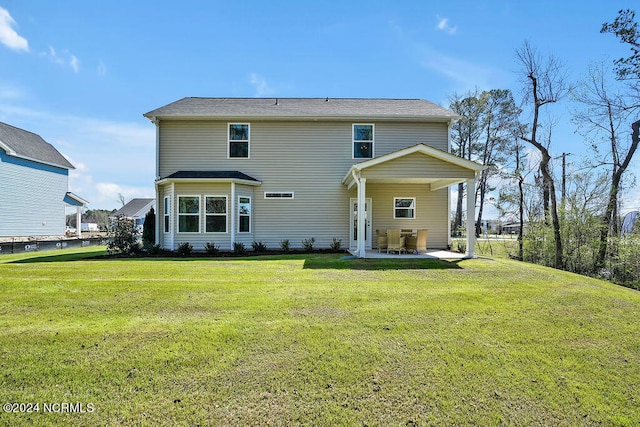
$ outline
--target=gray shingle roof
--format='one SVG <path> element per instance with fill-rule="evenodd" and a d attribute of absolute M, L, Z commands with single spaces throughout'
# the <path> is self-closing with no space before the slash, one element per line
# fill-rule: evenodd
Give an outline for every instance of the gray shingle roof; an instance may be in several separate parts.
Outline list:
<path fill-rule="evenodd" d="M 234 179 L 259 182 L 260 181 L 239 171 L 178 171 L 162 179 Z"/>
<path fill-rule="evenodd" d="M 57 166 L 66 169 L 74 169 L 74 166 L 57 150 L 38 135 L 34 133 L 0 122 L 0 148 L 4 148 L 7 154 L 17 157 L 23 158 L 46 164 Z"/>
<path fill-rule="evenodd" d="M 144 114 L 148 119 L 173 117 L 178 118 L 211 118 L 244 117 L 277 119 L 298 118 L 366 118 L 389 119 L 395 118 L 425 120 L 447 120 L 459 117 L 455 113 L 429 101 L 418 99 L 375 99 L 353 98 L 205 98 L 187 97 Z"/>
<path fill-rule="evenodd" d="M 128 217 L 132 217 L 139 212 L 144 208 L 150 203 L 156 200 L 153 198 L 135 198 L 130 201 L 121 208 L 114 213 L 109 216 L 115 217 L 122 216 Z"/>

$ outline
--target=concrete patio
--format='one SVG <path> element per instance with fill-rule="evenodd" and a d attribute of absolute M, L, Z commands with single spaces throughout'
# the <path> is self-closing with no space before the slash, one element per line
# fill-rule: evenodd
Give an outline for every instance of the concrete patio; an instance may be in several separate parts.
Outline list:
<path fill-rule="evenodd" d="M 365 253 L 365 258 L 376 259 L 387 259 L 391 258 L 402 259 L 467 259 L 466 254 L 444 250 L 432 249 L 420 254 L 406 253 L 399 254 L 396 252 L 387 254 L 385 249 L 380 253 L 375 249 L 368 249 Z M 355 250 L 348 251 L 355 256 Z"/>

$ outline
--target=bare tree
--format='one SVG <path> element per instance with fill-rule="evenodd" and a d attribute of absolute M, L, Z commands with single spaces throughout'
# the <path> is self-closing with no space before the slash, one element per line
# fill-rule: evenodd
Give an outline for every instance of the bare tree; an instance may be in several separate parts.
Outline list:
<path fill-rule="evenodd" d="M 563 264 L 562 241 L 560 230 L 560 224 L 557 209 L 556 193 L 554 181 L 550 168 L 551 156 L 549 150 L 549 142 L 545 145 L 539 140 L 538 133 L 540 125 L 540 109 L 546 105 L 557 102 L 567 93 L 568 88 L 564 74 L 564 66 L 553 56 L 543 59 L 536 50 L 526 40 L 522 47 L 516 51 L 516 56 L 521 67 L 521 71 L 525 79 L 525 90 L 524 102 L 531 105 L 533 113 L 529 136 L 522 135 L 522 139 L 534 146 L 541 153 L 540 170 L 543 181 L 543 186 L 548 190 L 550 198 L 550 212 L 553 227 L 555 248 L 554 267 L 561 268 Z"/>
<path fill-rule="evenodd" d="M 118 193 L 118 200 L 122 205 L 124 207 L 126 203 L 126 200 L 123 194 L 122 193 Z"/>

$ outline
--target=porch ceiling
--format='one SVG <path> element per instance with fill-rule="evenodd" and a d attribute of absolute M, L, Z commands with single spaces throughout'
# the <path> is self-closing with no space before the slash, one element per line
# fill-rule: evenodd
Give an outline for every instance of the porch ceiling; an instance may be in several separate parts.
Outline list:
<path fill-rule="evenodd" d="M 410 178 L 400 177 L 367 177 L 367 183 L 374 184 L 429 184 L 432 192 L 464 181 L 468 178 L 434 178 L 414 177 Z M 348 186 L 351 188 L 355 185 L 355 181 Z"/>

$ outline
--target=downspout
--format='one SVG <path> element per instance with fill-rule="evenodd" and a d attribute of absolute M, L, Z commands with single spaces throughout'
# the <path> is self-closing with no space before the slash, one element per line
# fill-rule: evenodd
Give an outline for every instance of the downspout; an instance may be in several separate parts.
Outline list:
<path fill-rule="evenodd" d="M 450 249 L 452 244 L 451 233 L 451 186 L 447 186 L 447 245 Z M 452 127 L 456 120 L 452 118 L 448 123 L 447 144 L 447 152 L 451 154 L 451 131 Z"/>
<path fill-rule="evenodd" d="M 159 197 L 159 186 L 156 181 L 155 186 L 156 203 L 155 216 L 155 239 L 154 244 L 158 246 L 160 239 L 160 219 L 159 210 L 161 205 L 163 209 L 163 215 L 167 213 L 164 212 L 165 207 L 164 204 L 164 198 L 162 198 L 162 206 Z M 162 229 L 164 232 L 164 227 Z M 164 225 L 164 220 L 163 223 Z"/>

